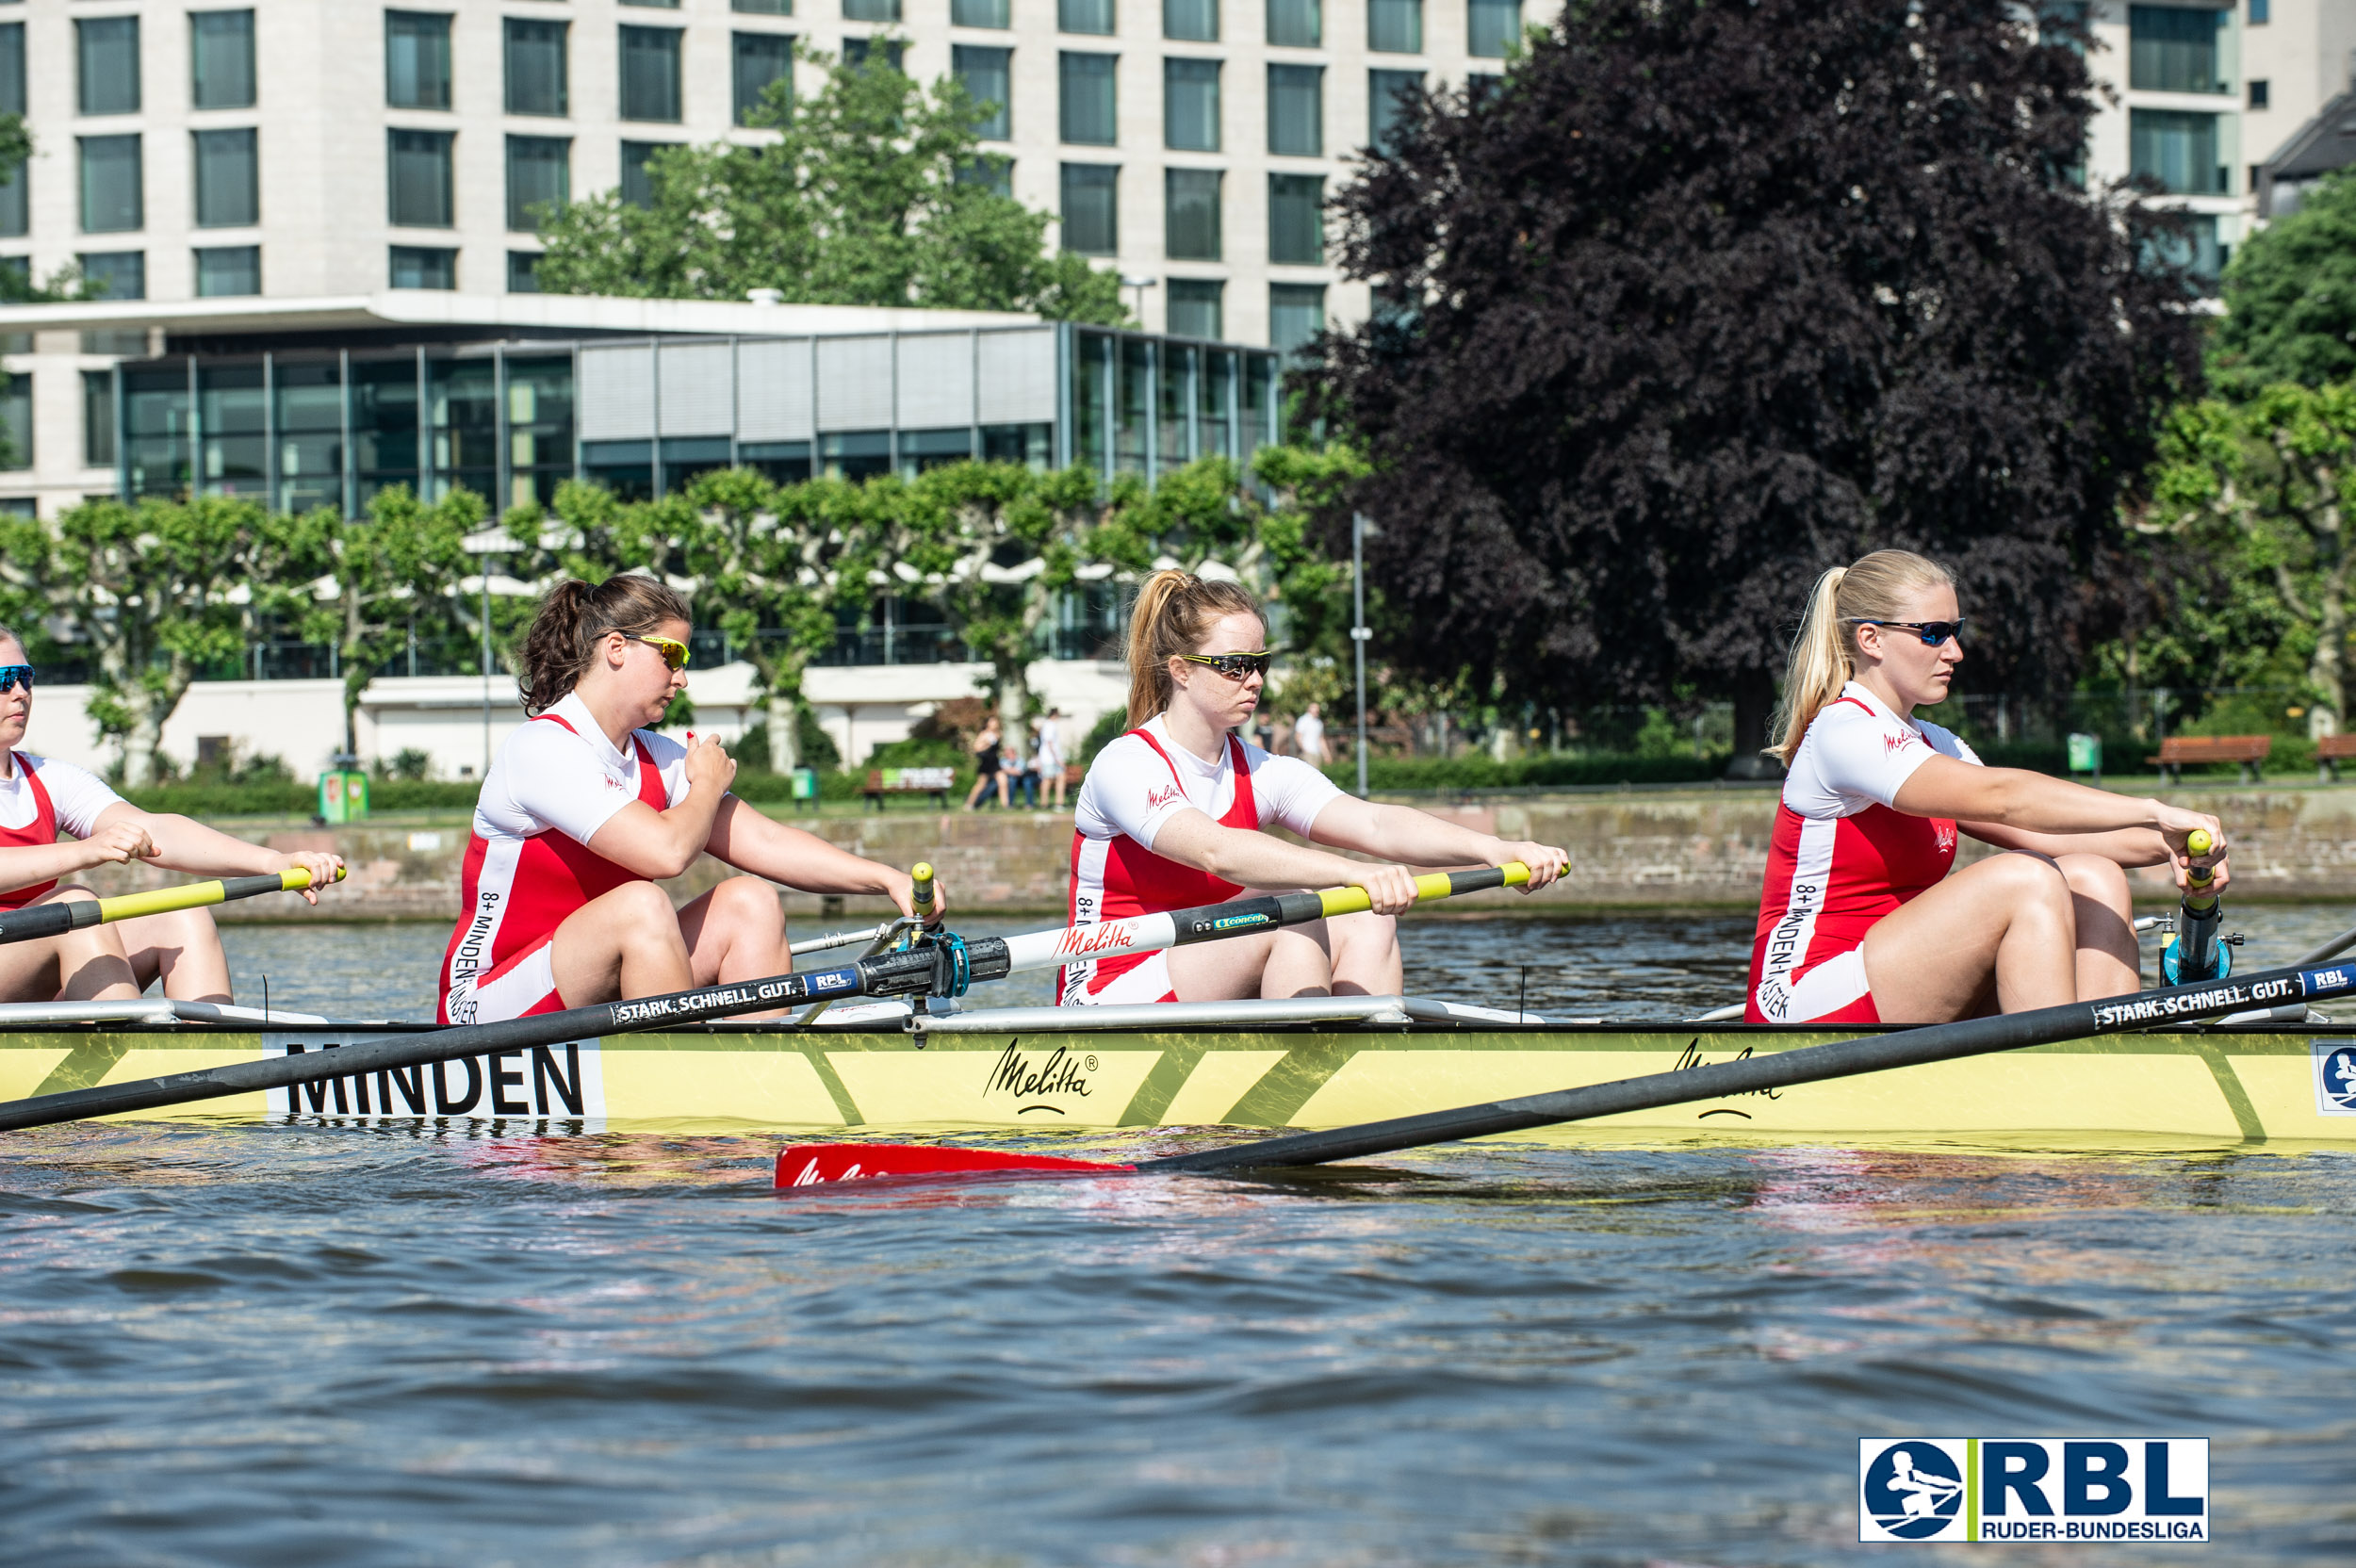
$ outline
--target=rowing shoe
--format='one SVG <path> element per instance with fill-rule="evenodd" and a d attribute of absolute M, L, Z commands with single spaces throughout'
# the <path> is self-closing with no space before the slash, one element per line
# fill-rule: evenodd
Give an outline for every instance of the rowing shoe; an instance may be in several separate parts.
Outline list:
<path fill-rule="evenodd" d="M 1015 972 L 1221 939 L 1369 909 L 1366 890 L 1345 887 L 1316 891 L 1270 895 L 1125 920 L 970 941 L 943 932 L 908 949 L 873 954 L 843 967 L 783 974 L 423 1034 L 344 1045 L 334 1051 L 292 1054 L 0 1103 L 0 1132 L 154 1109 L 332 1078 L 624 1034 L 863 996 L 962 995 L 970 986 Z M 1529 882 L 1529 867 L 1515 860 L 1502 867 L 1427 874 L 1415 879 L 1419 902 Z"/>
<path fill-rule="evenodd" d="M 882 1143 L 817 1143 L 790 1146 L 778 1157 L 776 1181 L 779 1188 L 887 1177 L 937 1179 L 1006 1173 L 1062 1174 L 1201 1173 L 1311 1166 L 1487 1135 L 1710 1100 L 2208 1018 L 2292 1002 L 2312 1002 L 2356 993 L 2356 964 L 2327 968 L 2290 967 L 2234 979 L 2181 986 L 1996 1017 L 1973 1019 L 1344 1128 L 1290 1134 L 1126 1165 L 985 1150 Z"/>
<path fill-rule="evenodd" d="M 72 931 L 139 917 L 202 907 L 271 892 L 303 890 L 312 885 L 308 869 L 294 866 L 279 873 L 214 880 L 95 899 L 57 900 L 0 912 L 0 944 L 55 937 Z M 346 871 L 339 865 L 334 880 L 342 881 Z"/>

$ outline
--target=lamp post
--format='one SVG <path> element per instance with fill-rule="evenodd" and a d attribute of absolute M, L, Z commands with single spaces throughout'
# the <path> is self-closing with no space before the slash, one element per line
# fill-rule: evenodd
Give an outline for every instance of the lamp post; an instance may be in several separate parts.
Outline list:
<path fill-rule="evenodd" d="M 1368 795 L 1368 775 L 1366 689 L 1366 648 L 1371 633 L 1365 622 L 1365 599 L 1363 584 L 1363 543 L 1367 534 L 1380 532 L 1362 513 L 1352 513 L 1352 539 L 1353 623 L 1350 633 L 1354 647 L 1357 715 L 1356 720 L 1356 754 L 1357 793 L 1362 800 Z"/>
<path fill-rule="evenodd" d="M 1122 276 L 1120 280 L 1120 286 L 1123 289 L 1134 289 L 1137 291 L 1136 313 L 1140 328 L 1144 326 L 1145 315 L 1144 302 L 1145 291 L 1157 286 L 1159 280 L 1149 277 L 1134 277 Z"/>
<path fill-rule="evenodd" d="M 481 644 L 483 760 L 481 776 L 486 779 L 492 761 L 491 720 L 491 667 L 493 655 L 490 618 L 489 575 L 493 557 L 508 552 L 514 546 L 499 530 L 493 529 L 466 536 L 463 542 L 464 551 L 477 559 L 481 592 Z"/>

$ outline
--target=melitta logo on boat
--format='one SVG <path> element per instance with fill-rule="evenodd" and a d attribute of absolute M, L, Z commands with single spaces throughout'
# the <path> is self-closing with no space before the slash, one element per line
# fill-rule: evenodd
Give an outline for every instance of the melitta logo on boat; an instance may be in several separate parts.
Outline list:
<path fill-rule="evenodd" d="M 1097 1070 L 1098 1059 L 1092 1053 L 1075 1056 L 1059 1044 L 1043 1057 L 1020 1050 L 1020 1037 L 1010 1039 L 991 1067 L 982 1092 L 986 1102 L 992 1094 L 1003 1094 L 1017 1100 L 1016 1115 L 1045 1113 L 1068 1116 L 1070 1108 L 1054 1102 L 1047 1097 L 1059 1096 L 1086 1099 L 1091 1094 L 1089 1076 Z"/>
<path fill-rule="evenodd" d="M 2356 1042 L 2341 1039 L 2317 1039 L 2311 1041 L 2315 1075 L 2316 1111 L 2322 1116 L 2356 1116 Z"/>
<path fill-rule="evenodd" d="M 2206 1543 L 2210 1538 L 2208 1440 L 2202 1438 L 1871 1438 L 1858 1440 L 1860 1542 Z"/>
<path fill-rule="evenodd" d="M 606 1114 L 598 1040 L 590 1039 L 502 1052 L 418 1067 L 388 1069 L 288 1086 L 269 1091 L 270 1115 L 292 1118 L 407 1121 L 436 1118 L 543 1119 L 601 1127 Z M 292 1056 L 387 1037 L 270 1034 L 265 1050 Z"/>

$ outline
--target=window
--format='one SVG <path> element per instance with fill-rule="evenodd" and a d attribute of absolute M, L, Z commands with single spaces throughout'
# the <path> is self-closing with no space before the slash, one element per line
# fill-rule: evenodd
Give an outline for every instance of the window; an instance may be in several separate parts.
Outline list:
<path fill-rule="evenodd" d="M 1178 260 L 1215 261 L 1221 259 L 1221 174 L 1215 171 L 1173 170 L 1166 171 L 1166 255 Z"/>
<path fill-rule="evenodd" d="M 0 237 L 25 237 L 29 232 L 28 169 L 21 165 L 8 174 L 5 184 L 0 184 Z M 7 263 L 22 263 L 25 257 L 0 258 Z"/>
<path fill-rule="evenodd" d="M 1468 0 L 1467 53 L 1476 57 L 1502 58 L 1518 43 L 1522 27 L 1520 0 Z"/>
<path fill-rule="evenodd" d="M 1061 170 L 1061 237 L 1063 249 L 1086 254 L 1111 255 L 1118 251 L 1117 192 L 1118 166 L 1065 164 Z"/>
<path fill-rule="evenodd" d="M 1111 35 L 1115 30 L 1114 0 L 1057 0 L 1059 30 L 1069 33 L 1099 35 Z"/>
<path fill-rule="evenodd" d="M 732 35 L 733 106 L 735 122 L 740 125 L 753 124 L 756 114 L 763 110 L 772 83 L 784 83 L 779 105 L 790 118 L 794 37 L 785 34 L 739 32 Z"/>
<path fill-rule="evenodd" d="M 569 139 L 511 136 L 507 137 L 507 228 L 514 232 L 534 232 L 569 201 Z"/>
<path fill-rule="evenodd" d="M 675 29 L 623 25 L 620 29 L 620 117 L 624 120 L 677 122 L 681 117 L 680 66 L 680 32 Z"/>
<path fill-rule="evenodd" d="M 1011 172 L 1013 159 L 998 155 L 983 155 L 961 166 L 955 176 L 958 184 L 976 186 L 1011 200 Z"/>
<path fill-rule="evenodd" d="M 79 138 L 81 186 L 81 229 L 86 233 L 129 232 L 143 227 L 143 188 L 141 140 L 138 135 Z"/>
<path fill-rule="evenodd" d="M 901 0 L 843 0 L 843 14 L 846 21 L 884 24 L 899 23 L 902 19 Z"/>
<path fill-rule="evenodd" d="M 196 109 L 228 109 L 253 106 L 256 103 L 254 53 L 254 12 L 250 10 L 194 12 L 190 16 L 191 103 Z"/>
<path fill-rule="evenodd" d="M 456 288 L 456 251 L 452 249 L 401 246 L 392 246 L 389 252 L 389 282 L 392 288 L 451 290 Z"/>
<path fill-rule="evenodd" d="M 11 469 L 30 469 L 34 465 L 32 406 L 32 376 L 25 371 L 0 377 L 0 448 L 5 448 L 5 466 Z"/>
<path fill-rule="evenodd" d="M 735 12 L 747 14 L 788 15 L 794 14 L 792 0 L 732 0 L 731 8 Z"/>
<path fill-rule="evenodd" d="M 508 253 L 507 286 L 508 292 L 524 293 L 538 293 L 543 291 L 535 273 L 541 258 L 540 253 L 512 252 Z"/>
<path fill-rule="evenodd" d="M 452 133 L 396 129 L 388 131 L 388 221 L 397 226 L 450 227 L 453 222 L 451 166 Z"/>
<path fill-rule="evenodd" d="M 1006 29 L 1010 27 L 1010 0 L 952 0 L 952 23 L 957 25 L 981 28 Z"/>
<path fill-rule="evenodd" d="M 1403 97 L 1422 89 L 1423 77 L 1419 72 L 1373 70 L 1369 72 L 1369 116 L 1368 145 L 1378 151 L 1389 152 L 1392 130 L 1403 112 Z"/>
<path fill-rule="evenodd" d="M 620 5 L 647 8 L 680 9 L 680 0 L 617 0 Z"/>
<path fill-rule="evenodd" d="M 882 41 L 882 68 L 896 72 L 903 70 L 905 44 L 899 41 L 878 41 L 862 37 L 845 38 L 843 48 L 843 56 L 845 65 L 863 68 L 875 51 L 876 42 Z"/>
<path fill-rule="evenodd" d="M 2249 0 L 2248 14 L 2248 21 L 2250 25 L 2263 25 L 2270 23 L 2270 0 Z"/>
<path fill-rule="evenodd" d="M 1368 0 L 1367 26 L 1369 50 L 1375 52 L 1416 54 L 1423 50 L 1423 23 L 1421 0 Z"/>
<path fill-rule="evenodd" d="M 1274 174 L 1269 175 L 1269 261 L 1288 265 L 1322 265 L 1324 258 L 1322 244 L 1322 177 L 1314 175 Z"/>
<path fill-rule="evenodd" d="M 2163 6 L 2130 6 L 2129 10 L 2130 35 L 2130 87 L 2138 90 L 2207 93 L 2228 90 L 2219 74 L 2218 44 L 2224 20 L 2224 12 Z"/>
<path fill-rule="evenodd" d="M 134 16 L 76 21 L 79 113 L 91 116 L 139 112 L 140 106 L 139 18 Z"/>
<path fill-rule="evenodd" d="M 625 203 L 643 208 L 652 207 L 654 199 L 653 178 L 647 162 L 655 153 L 671 144 L 624 140 L 621 144 L 619 194 Z"/>
<path fill-rule="evenodd" d="M 505 108 L 508 114 L 562 117 L 568 114 L 568 24 L 564 22 L 506 18 L 504 24 Z"/>
<path fill-rule="evenodd" d="M 1317 335 L 1324 327 L 1324 286 L 1317 285 L 1271 284 L 1269 294 L 1269 345 L 1281 352 L 1290 353 Z"/>
<path fill-rule="evenodd" d="M 1318 47 L 1321 41 L 1321 16 L 1319 0 L 1268 0 L 1266 16 L 1267 41 L 1272 46 Z"/>
<path fill-rule="evenodd" d="M 1279 155 L 1314 156 L 1321 155 L 1321 66 L 1270 65 L 1268 70 L 1268 152 Z"/>
<path fill-rule="evenodd" d="M 2150 175 L 2172 194 L 2226 194 L 2227 173 L 2218 164 L 2217 115 L 2134 108 L 2130 117 L 2131 172 L 2135 175 Z"/>
<path fill-rule="evenodd" d="M 990 105 L 989 113 L 976 121 L 976 134 L 984 139 L 1010 140 L 1010 49 L 953 45 L 953 73 L 978 109 Z"/>
<path fill-rule="evenodd" d="M 451 62 L 449 15 L 389 11 L 385 12 L 386 102 L 392 107 L 445 109 L 450 107 Z"/>
<path fill-rule="evenodd" d="M 85 282 L 98 297 L 113 300 L 138 300 L 146 298 L 143 251 L 120 253 L 82 253 L 75 257 Z"/>
<path fill-rule="evenodd" d="M 0 24 L 0 114 L 24 115 L 26 111 L 25 36 L 25 25 L 22 22 Z"/>
<path fill-rule="evenodd" d="M 258 172 L 257 131 L 246 129 L 192 132 L 196 221 L 199 227 L 231 227 L 251 225 L 258 221 Z"/>
<path fill-rule="evenodd" d="M 2269 107 L 2270 83 L 2268 79 L 2251 79 L 2247 83 L 2248 98 L 2248 107 L 2252 110 L 2265 110 Z"/>
<path fill-rule="evenodd" d="M 1218 281 L 1173 279 L 1168 281 L 1166 331 L 1172 335 L 1217 339 L 1223 335 L 1223 284 Z"/>
<path fill-rule="evenodd" d="M 2149 245 L 2143 255 L 2146 263 L 2184 268 L 2201 292 L 2213 294 L 2217 278 L 2230 257 L 2229 249 L 2219 243 L 2218 220 L 2215 215 L 2180 213 L 2171 215 L 2184 222 L 2185 232 L 2180 236 L 2167 236 Z"/>
<path fill-rule="evenodd" d="M 1217 41 L 1219 38 L 1219 0 L 1163 0 L 1163 31 L 1167 39 L 1192 41 Z"/>
<path fill-rule="evenodd" d="M 82 371 L 85 467 L 112 467 L 116 462 L 114 377 L 111 370 Z"/>
<path fill-rule="evenodd" d="M 1220 63 L 1215 60 L 1172 58 L 1165 60 L 1165 140 L 1169 149 L 1215 153 L 1220 146 L 1219 84 Z"/>
<path fill-rule="evenodd" d="M 1062 141 L 1074 143 L 1114 145 L 1117 139 L 1115 72 L 1118 56 L 1066 53 L 1059 56 L 1060 95 L 1060 130 Z"/>
<path fill-rule="evenodd" d="M 253 296 L 260 294 L 260 249 L 256 246 L 201 248 L 194 251 L 196 293 L 200 297 Z"/>

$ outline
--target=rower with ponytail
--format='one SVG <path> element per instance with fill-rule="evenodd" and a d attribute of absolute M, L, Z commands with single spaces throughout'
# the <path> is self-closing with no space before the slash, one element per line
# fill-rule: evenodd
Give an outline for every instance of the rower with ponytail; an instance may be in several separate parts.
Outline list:
<path fill-rule="evenodd" d="M 2122 993 L 2140 985 L 2126 867 L 2170 864 L 2181 885 L 2192 865 L 2188 835 L 2206 828 L 2223 886 L 2225 833 L 2215 818 L 2019 770 L 1989 768 L 1952 731 L 1914 717 L 1916 709 L 1944 702 L 1964 652 L 1956 584 L 1947 568 L 1914 552 L 1885 548 L 1819 577 L 1791 650 L 1773 754 L 1790 767 L 1774 831 L 1755 940 L 1745 1016 L 1750 1021 L 1842 1023 L 1939 1021 L 1996 1009 L 2013 1011 Z M 1959 831 L 2006 850 L 1952 874 Z"/>
<path fill-rule="evenodd" d="M 736 766 L 715 737 L 688 733 L 684 743 L 657 730 L 686 684 L 692 632 L 686 598 L 656 579 L 632 572 L 601 582 L 564 581 L 548 593 L 525 640 L 518 687 L 528 720 L 503 743 L 483 782 L 462 873 L 463 906 L 439 975 L 441 1021 L 463 1025 L 782 973 L 792 969 L 777 883 L 813 892 L 876 895 L 911 913 L 910 876 L 766 818 L 728 792 Z M 745 871 L 676 909 L 658 881 L 678 876 L 704 854 Z M 935 919 L 946 906 L 936 888 Z"/>
<path fill-rule="evenodd" d="M 1106 745 L 1090 765 L 1076 803 L 1070 898 L 1075 925 L 1221 902 L 1250 887 L 1268 890 L 1350 884 L 1366 890 L 1373 909 L 1308 925 L 1152 954 L 1072 963 L 1061 972 L 1060 999 L 1068 1004 L 1397 992 L 1404 973 L 1394 916 L 1415 901 L 1414 875 L 1402 865 L 1456 866 L 1527 861 L 1532 890 L 1557 879 L 1566 859 L 1562 848 L 1499 840 L 1409 808 L 1353 800 L 1303 760 L 1275 756 L 1238 738 L 1261 698 L 1270 661 L 1258 600 L 1234 580 L 1164 569 L 1142 583 L 1130 620 L 1128 731 Z M 1278 839 L 1263 830 L 1273 822 L 1312 842 L 1379 857 L 1373 864 Z"/>

